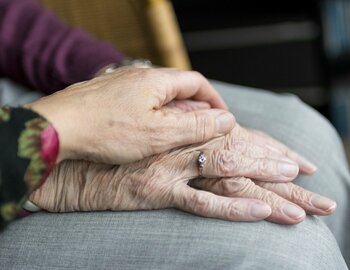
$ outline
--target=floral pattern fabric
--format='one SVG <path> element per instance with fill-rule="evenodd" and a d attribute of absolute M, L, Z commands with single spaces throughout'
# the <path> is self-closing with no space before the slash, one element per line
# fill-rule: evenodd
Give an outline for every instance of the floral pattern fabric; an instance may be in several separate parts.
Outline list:
<path fill-rule="evenodd" d="M 0 109 L 0 231 L 10 221 L 15 218 L 20 211 L 29 193 L 40 186 L 47 177 L 55 165 L 58 154 L 59 144 L 57 132 L 51 124 L 45 119 L 36 113 L 30 110 L 22 108 L 13 108 L 5 107 Z"/>

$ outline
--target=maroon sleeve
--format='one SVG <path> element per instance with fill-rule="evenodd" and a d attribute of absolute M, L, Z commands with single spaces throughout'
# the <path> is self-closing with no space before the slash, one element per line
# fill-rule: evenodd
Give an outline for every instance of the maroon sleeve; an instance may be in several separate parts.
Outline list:
<path fill-rule="evenodd" d="M 110 44 L 94 40 L 90 35 L 83 31 L 78 29 L 74 29 L 66 25 L 61 21 L 52 13 L 31 0 L 0 0 L 0 77 L 8 77 L 30 87 L 30 88 L 40 90 L 46 93 L 50 93 L 64 88 L 73 83 L 89 79 L 100 69 L 109 64 L 120 61 L 123 57 L 121 53 L 114 49 Z"/>

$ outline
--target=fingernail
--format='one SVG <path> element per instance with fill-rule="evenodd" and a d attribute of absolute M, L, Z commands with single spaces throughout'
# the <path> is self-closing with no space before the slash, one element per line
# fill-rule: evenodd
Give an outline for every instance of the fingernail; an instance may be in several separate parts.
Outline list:
<path fill-rule="evenodd" d="M 216 123 L 217 133 L 221 134 L 225 134 L 232 130 L 234 126 L 235 120 L 232 114 L 227 112 L 221 112 L 220 114 L 216 116 Z"/>
<path fill-rule="evenodd" d="M 336 207 L 336 202 L 332 200 L 322 196 L 318 195 L 314 195 L 311 200 L 312 205 L 315 207 L 328 212 L 334 210 Z"/>
<path fill-rule="evenodd" d="M 256 218 L 259 219 L 267 218 L 271 213 L 271 208 L 267 204 L 257 203 L 253 203 L 251 207 L 251 215 Z"/>
<path fill-rule="evenodd" d="M 284 162 L 280 162 L 278 165 L 278 169 L 281 174 L 282 175 L 286 177 L 293 177 L 297 176 L 299 171 L 299 167 L 296 164 Z"/>
<path fill-rule="evenodd" d="M 313 164 L 313 163 L 302 157 L 300 157 L 299 160 L 300 164 L 307 169 L 307 173 L 314 173 L 317 169 L 316 165 Z"/>
<path fill-rule="evenodd" d="M 282 210 L 284 214 L 293 219 L 299 220 L 301 218 L 305 215 L 305 212 L 300 208 L 292 204 L 288 203 L 287 203 L 283 206 Z"/>

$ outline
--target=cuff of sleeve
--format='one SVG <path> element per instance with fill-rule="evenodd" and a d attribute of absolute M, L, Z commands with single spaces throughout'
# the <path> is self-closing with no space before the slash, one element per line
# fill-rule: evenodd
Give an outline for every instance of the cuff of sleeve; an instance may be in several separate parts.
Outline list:
<path fill-rule="evenodd" d="M 28 159 L 29 163 L 24 176 L 24 179 L 30 192 L 42 185 L 54 167 L 58 156 L 59 148 L 59 143 L 58 134 L 56 130 L 50 122 L 41 116 L 38 115 L 37 117 L 25 123 L 25 127 L 18 140 L 18 156 L 21 158 Z"/>
<path fill-rule="evenodd" d="M 0 224 L 11 220 L 17 216 L 27 198 L 27 195 L 44 183 L 47 177 L 55 165 L 58 154 L 59 146 L 58 134 L 52 124 L 36 113 L 30 110 L 22 108 L 12 108 L 6 107 L 0 109 L 0 147 L 2 150 L 0 153 L 0 186 L 1 190 L 0 199 Z"/>

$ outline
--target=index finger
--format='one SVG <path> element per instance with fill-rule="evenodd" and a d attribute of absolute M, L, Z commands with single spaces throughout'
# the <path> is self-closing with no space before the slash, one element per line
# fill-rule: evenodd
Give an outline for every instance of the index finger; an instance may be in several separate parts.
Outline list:
<path fill-rule="evenodd" d="M 210 83 L 203 75 L 198 72 L 194 71 L 184 71 L 168 68 L 158 69 L 168 75 L 166 79 L 170 82 L 169 87 L 165 87 L 160 90 L 166 91 L 163 93 L 165 96 L 164 102 L 160 105 L 164 105 L 175 99 L 181 100 L 186 99 L 192 99 L 198 101 L 204 101 L 209 103 L 212 108 L 216 108 L 228 110 L 228 108 L 223 99 Z"/>

